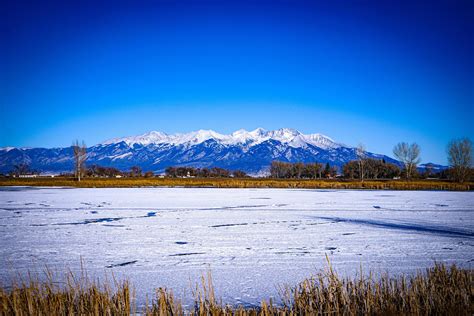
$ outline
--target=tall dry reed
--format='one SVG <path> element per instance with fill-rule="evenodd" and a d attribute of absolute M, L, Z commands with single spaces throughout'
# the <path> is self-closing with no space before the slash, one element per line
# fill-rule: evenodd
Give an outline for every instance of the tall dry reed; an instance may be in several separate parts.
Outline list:
<path fill-rule="evenodd" d="M 28 274 L 27 279 L 14 280 L 9 288 L 0 287 L 0 315 L 129 315 L 137 310 L 133 304 L 134 293 L 128 281 L 119 282 L 112 277 L 112 279 L 107 278 L 103 281 L 95 280 L 91 282 L 84 270 L 78 276 L 69 271 L 59 283 L 48 268 L 45 272 L 45 277 L 41 282 L 37 275 Z"/>

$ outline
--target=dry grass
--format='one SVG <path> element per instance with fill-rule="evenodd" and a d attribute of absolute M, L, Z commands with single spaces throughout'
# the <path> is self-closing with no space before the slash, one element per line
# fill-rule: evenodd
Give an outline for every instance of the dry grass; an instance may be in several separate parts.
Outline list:
<path fill-rule="evenodd" d="M 71 178 L 26 178 L 22 179 L 16 178 L 5 178 L 0 180 L 0 186 L 59 186 L 82 187 L 195 187 L 236 188 L 296 188 L 319 189 L 380 189 L 403 190 L 446 190 L 465 191 L 474 190 L 474 183 L 468 182 L 462 184 L 448 181 L 428 180 L 415 180 L 411 181 L 397 180 L 368 180 L 363 182 L 347 180 L 326 180 L 292 179 L 247 178 L 122 178 L 118 179 L 114 178 L 86 178 L 79 182 Z"/>
<path fill-rule="evenodd" d="M 55 282 L 52 271 L 46 270 L 46 281 L 39 281 L 39 277 L 29 274 L 27 281 L 14 281 L 11 287 L 8 290 L 0 286 L 0 315 L 129 315 L 137 310 L 132 304 L 132 299 L 134 296 L 128 281 L 118 282 L 114 279 L 102 282 L 96 281 L 90 281 L 84 273 L 78 276 L 69 271 L 65 276 L 65 282 Z"/>
<path fill-rule="evenodd" d="M 214 292 L 211 276 L 202 277 L 201 284 L 194 289 L 194 306 L 186 311 L 179 300 L 175 299 L 173 292 L 162 288 L 157 289 L 154 299 L 146 305 L 141 313 L 145 315 L 292 315 L 320 315 L 327 314 L 340 315 L 397 315 L 401 314 L 426 315 L 474 315 L 474 305 L 473 270 L 459 269 L 454 266 L 447 268 L 440 263 L 422 273 L 410 277 L 402 276 L 394 279 L 388 276 L 345 279 L 339 277 L 330 266 L 325 271 L 305 280 L 295 287 L 287 287 L 282 290 L 283 304 L 276 306 L 270 301 L 264 301 L 257 307 L 230 306 L 217 301 Z M 133 300 L 133 293 L 128 282 L 119 283 L 115 282 L 114 287 L 76 280 L 71 273 L 65 286 L 57 286 L 50 277 L 46 282 L 31 281 L 15 284 L 11 290 L 0 288 L 0 315 L 126 315 L 135 314 L 135 310 L 131 304 Z"/>
<path fill-rule="evenodd" d="M 376 282 L 372 277 L 356 279 L 340 279 L 330 266 L 328 272 L 319 274 L 302 282 L 294 289 L 287 290 L 286 310 L 296 314 L 315 314 L 330 313 L 351 315 L 384 314 L 398 315 L 403 314 L 445 314 L 470 315 L 474 312 L 473 297 L 473 272 L 469 270 L 461 270 L 453 266 L 448 269 L 444 265 L 436 264 L 433 268 L 427 269 L 426 273 L 408 277 L 391 278 L 387 276 L 381 276 Z"/>

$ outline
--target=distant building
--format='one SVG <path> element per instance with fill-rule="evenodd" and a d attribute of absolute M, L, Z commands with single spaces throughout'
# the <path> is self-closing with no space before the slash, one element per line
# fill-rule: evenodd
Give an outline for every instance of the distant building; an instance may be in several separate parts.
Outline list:
<path fill-rule="evenodd" d="M 36 174 L 21 174 L 23 175 L 18 175 L 19 178 L 35 178 L 39 176 Z"/>

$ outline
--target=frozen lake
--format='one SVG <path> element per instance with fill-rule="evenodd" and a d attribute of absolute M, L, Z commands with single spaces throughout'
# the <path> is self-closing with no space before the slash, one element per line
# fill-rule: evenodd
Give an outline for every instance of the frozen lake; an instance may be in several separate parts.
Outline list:
<path fill-rule="evenodd" d="M 117 277 L 127 276 L 136 287 L 139 303 L 143 302 L 145 293 L 151 294 L 154 288 L 162 286 L 172 288 L 177 296 L 190 297 L 190 283 L 197 281 L 202 273 L 211 269 L 217 293 L 225 302 L 247 304 L 259 303 L 262 298 L 278 297 L 278 286 L 284 284 L 296 285 L 298 281 L 325 267 L 325 254 L 329 255 L 336 270 L 341 274 L 354 275 L 360 271 L 360 265 L 375 272 L 408 273 L 431 266 L 436 261 L 472 268 L 474 260 L 474 192 L 392 191 L 250 189 L 166 188 L 129 188 L 91 189 L 2 187 L 0 191 L 0 281 L 8 283 L 15 272 L 42 271 L 45 265 L 57 271 L 63 271 L 66 267 L 79 272 L 81 257 L 89 274 L 101 276 L 112 271 Z"/>

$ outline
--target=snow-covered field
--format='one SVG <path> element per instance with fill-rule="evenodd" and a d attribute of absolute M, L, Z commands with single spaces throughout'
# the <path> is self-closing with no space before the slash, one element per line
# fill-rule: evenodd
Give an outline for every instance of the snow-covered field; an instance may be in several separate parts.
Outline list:
<path fill-rule="evenodd" d="M 66 267 L 79 272 L 81 257 L 90 275 L 102 276 L 112 271 L 117 278 L 128 277 L 136 287 L 139 303 L 143 302 L 145 293 L 151 294 L 155 287 L 164 286 L 173 289 L 178 296 L 191 297 L 190 284 L 198 280 L 203 273 L 211 269 L 218 296 L 228 303 L 256 304 L 263 298 L 278 297 L 278 285 L 294 284 L 325 266 L 325 254 L 329 255 L 335 268 L 340 274 L 353 275 L 360 272 L 360 265 L 375 272 L 411 273 L 432 265 L 436 261 L 472 268 L 474 261 L 474 192 L 321 190 L 168 188 L 86 189 L 0 187 L 0 281 L 8 284 L 16 272 L 42 271 L 45 265 L 57 271 L 63 271 Z"/>

